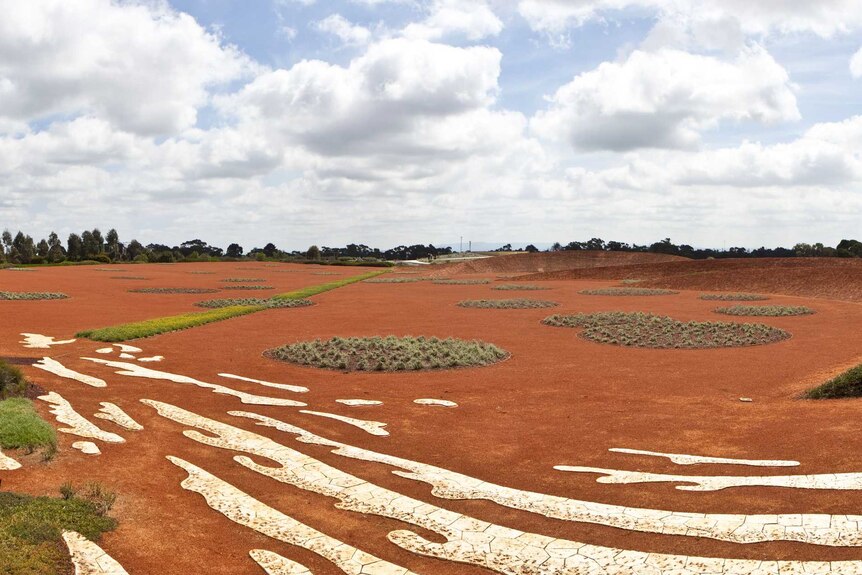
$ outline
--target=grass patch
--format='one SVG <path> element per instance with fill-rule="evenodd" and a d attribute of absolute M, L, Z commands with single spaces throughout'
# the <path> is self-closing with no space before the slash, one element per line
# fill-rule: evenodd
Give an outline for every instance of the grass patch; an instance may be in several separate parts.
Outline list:
<path fill-rule="evenodd" d="M 134 293 L 159 294 L 200 294 L 215 293 L 219 291 L 218 289 L 208 288 L 137 288 L 129 290 L 129 292 Z"/>
<path fill-rule="evenodd" d="M 748 346 L 775 343 L 791 337 L 788 332 L 768 325 L 730 322 L 684 322 L 670 318 L 647 313 L 602 312 L 590 314 L 555 315 L 542 320 L 545 325 L 559 327 L 582 328 L 581 336 L 595 342 L 622 346 L 665 349 L 693 349 Z"/>
<path fill-rule="evenodd" d="M 490 283 L 490 279 L 440 279 L 438 280 L 433 280 L 432 284 L 433 283 L 439 285 L 481 285 Z"/>
<path fill-rule="evenodd" d="M 238 285 L 234 286 L 232 285 L 230 286 L 225 286 L 220 289 L 227 290 L 245 290 L 250 291 L 271 290 L 275 288 L 271 286 L 255 285 Z"/>
<path fill-rule="evenodd" d="M 46 458 L 50 458 L 55 453 L 57 444 L 56 433 L 51 425 L 42 419 L 38 414 L 30 400 L 20 397 L 14 397 L 0 401 L 0 447 L 7 449 L 22 449 L 30 453 L 40 449 L 44 449 Z"/>
<path fill-rule="evenodd" d="M 105 505 L 86 498 L 87 494 L 98 491 L 89 487 L 87 493 L 80 495 L 73 494 L 66 498 L 35 497 L 5 492 L 0 492 L 0 573 L 13 575 L 52 575 L 72 573 L 73 569 L 67 548 L 61 538 L 62 531 L 74 530 L 89 539 L 97 541 L 104 532 L 114 530 L 117 521 L 106 516 Z M 98 493 L 104 496 L 107 492 L 99 487 Z"/>
<path fill-rule="evenodd" d="M 782 306 L 778 305 L 764 306 L 753 306 L 737 305 L 728 307 L 718 308 L 714 310 L 717 313 L 728 315 L 741 316 L 756 316 L 773 317 L 812 315 L 816 312 L 812 309 L 804 306 Z"/>
<path fill-rule="evenodd" d="M 620 287 L 605 288 L 579 291 L 579 293 L 585 295 L 608 296 L 651 296 L 674 295 L 680 293 L 672 290 L 642 288 Z"/>
<path fill-rule="evenodd" d="M 12 300 L 16 301 L 33 300 L 48 300 L 67 299 L 69 296 L 63 293 L 55 292 L 16 292 L 0 291 L 0 300 Z"/>
<path fill-rule="evenodd" d="M 450 338 L 401 337 L 390 336 L 363 338 L 336 338 L 291 344 L 266 352 L 269 357 L 302 365 L 349 372 L 362 371 L 412 371 L 481 366 L 498 362 L 508 357 L 508 353 L 492 344 L 479 341 L 469 341 Z"/>
<path fill-rule="evenodd" d="M 762 301 L 770 299 L 768 296 L 756 294 L 736 292 L 734 293 L 704 294 L 699 296 L 701 300 L 710 301 Z"/>
<path fill-rule="evenodd" d="M 492 287 L 491 289 L 501 291 L 536 291 L 549 290 L 550 288 L 546 287 L 527 284 L 502 284 L 497 286 Z"/>
<path fill-rule="evenodd" d="M 12 397 L 16 397 L 23 396 L 27 390 L 27 382 L 21 370 L 5 361 L 0 360 L 0 400 Z"/>
<path fill-rule="evenodd" d="M 267 280 L 264 278 L 225 278 L 219 281 L 231 283 L 247 283 L 260 282 L 264 282 Z"/>
<path fill-rule="evenodd" d="M 803 397 L 807 399 L 828 399 L 853 398 L 862 396 L 862 364 L 844 372 L 823 384 L 806 392 Z"/>
<path fill-rule="evenodd" d="M 557 302 L 543 300 L 523 299 L 517 299 L 485 300 L 467 300 L 459 302 L 457 305 L 465 308 L 499 309 L 531 309 L 555 307 L 559 305 Z"/>
<path fill-rule="evenodd" d="M 233 298 L 229 299 L 216 299 L 197 302 L 195 306 L 206 308 L 222 308 L 234 306 L 260 306 L 268 309 L 277 308 L 290 308 L 312 306 L 313 302 L 307 299 L 275 299 L 253 298 Z"/>
<path fill-rule="evenodd" d="M 159 318 L 78 332 L 75 337 L 86 338 L 96 341 L 117 342 L 152 336 L 162 333 L 190 328 L 268 309 L 266 306 L 250 306 L 240 305 Z M 300 300 L 333 289 L 370 278 L 385 272 L 375 271 L 325 284 L 309 287 L 278 295 L 270 299 Z"/>

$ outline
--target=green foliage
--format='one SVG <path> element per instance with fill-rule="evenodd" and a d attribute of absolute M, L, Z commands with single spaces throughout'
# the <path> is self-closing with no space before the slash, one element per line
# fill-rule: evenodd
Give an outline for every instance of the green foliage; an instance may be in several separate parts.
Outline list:
<path fill-rule="evenodd" d="M 51 453 L 56 449 L 57 440 L 54 428 L 41 418 L 36 411 L 31 401 L 21 397 L 11 397 L 11 398 L 0 401 L 0 447 L 8 449 L 24 449 L 31 452 L 41 448 Z"/>
<path fill-rule="evenodd" d="M 527 284 L 503 284 L 492 287 L 493 290 L 504 291 L 532 291 L 549 290 L 549 287 L 539 286 Z"/>
<path fill-rule="evenodd" d="M 444 339 L 435 338 L 386 336 L 388 337 L 346 338 L 335 337 L 327 341 L 317 340 L 286 345 L 268 352 L 271 357 L 297 364 L 342 371 L 413 371 L 431 369 L 445 369 L 488 365 L 505 359 L 509 353 L 491 344 L 479 341 L 469 341 L 450 338 Z"/>
<path fill-rule="evenodd" d="M 778 305 L 764 306 L 749 306 L 738 305 L 734 306 L 714 309 L 715 312 L 727 315 L 742 316 L 756 316 L 771 317 L 812 315 L 816 311 L 804 306 L 782 306 Z"/>
<path fill-rule="evenodd" d="M 27 382 L 21 370 L 14 366 L 0 359 L 0 399 L 5 399 L 11 397 L 17 397 L 25 394 L 27 387 Z"/>
<path fill-rule="evenodd" d="M 65 299 L 69 297 L 69 296 L 63 293 L 51 292 L 8 292 L 0 291 L 0 300 L 50 300 Z"/>
<path fill-rule="evenodd" d="M 542 300 L 524 299 L 503 299 L 499 300 L 467 300 L 459 302 L 457 306 L 468 308 L 499 309 L 531 309 L 555 307 L 560 305 L 556 302 Z"/>
<path fill-rule="evenodd" d="M 791 334 L 769 325 L 727 322 L 683 322 L 670 318 L 642 312 L 601 312 L 591 314 L 553 315 L 542 321 L 546 325 L 558 327 L 583 328 L 582 337 L 595 342 L 632 347 L 675 349 L 738 347 L 774 343 L 789 338 Z"/>
<path fill-rule="evenodd" d="M 314 286 L 303 288 L 286 293 L 274 296 L 275 299 L 302 299 L 351 284 L 369 279 L 380 275 L 387 272 L 379 271 L 373 271 L 357 276 L 342 279 Z"/>
<path fill-rule="evenodd" d="M 259 306 L 235 306 L 203 312 L 196 312 L 147 320 L 98 329 L 80 331 L 75 337 L 87 338 L 95 341 L 118 342 L 139 338 L 148 337 L 162 333 L 190 328 L 260 311 L 267 308 Z"/>
<path fill-rule="evenodd" d="M 481 285 L 490 283 L 490 280 L 486 279 L 442 279 L 438 280 L 433 280 L 432 283 L 440 285 Z"/>
<path fill-rule="evenodd" d="M 200 294 L 215 293 L 219 291 L 218 289 L 204 288 L 137 288 L 137 289 L 128 290 L 133 293 L 160 294 Z"/>
<path fill-rule="evenodd" d="M 609 288 L 595 289 L 581 291 L 578 293 L 585 295 L 612 296 L 651 296 L 672 295 L 680 293 L 672 290 L 641 288 L 619 287 L 613 287 Z"/>
<path fill-rule="evenodd" d="M 702 294 L 700 297 L 701 300 L 710 301 L 762 301 L 770 299 L 768 296 L 758 294 L 744 293 L 722 293 L 718 294 Z"/>
<path fill-rule="evenodd" d="M 197 302 L 195 306 L 206 308 L 221 308 L 235 306 L 261 306 L 269 309 L 274 308 L 285 308 L 304 307 L 313 305 L 312 301 L 305 299 L 274 299 L 252 298 L 233 298 L 231 299 L 216 299 Z"/>
<path fill-rule="evenodd" d="M 103 532 L 110 531 L 116 527 L 116 521 L 103 513 L 104 508 L 85 498 L 72 495 L 68 498 L 35 497 L 4 492 L 0 492 L 0 573 L 13 575 L 55 575 L 59 573 L 71 573 L 73 569 L 61 537 L 62 531 L 73 530 L 92 540 L 98 540 Z"/>
<path fill-rule="evenodd" d="M 806 392 L 803 397 L 809 399 L 832 399 L 862 397 L 862 364 L 846 371 L 817 387 Z"/>

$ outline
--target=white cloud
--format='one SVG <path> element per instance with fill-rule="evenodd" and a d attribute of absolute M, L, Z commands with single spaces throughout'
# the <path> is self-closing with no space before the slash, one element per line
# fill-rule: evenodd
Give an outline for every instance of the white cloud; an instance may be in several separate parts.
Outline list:
<path fill-rule="evenodd" d="M 315 23 L 315 27 L 320 31 L 326 33 L 331 34 L 339 38 L 344 44 L 353 46 L 366 44 L 372 38 L 372 33 L 368 28 L 354 24 L 339 14 L 332 14 L 326 18 Z"/>
<path fill-rule="evenodd" d="M 858 78 L 862 77 L 862 47 L 852 57 L 849 64 L 851 73 L 854 78 Z"/>
<path fill-rule="evenodd" d="M 405 27 L 402 33 L 405 37 L 435 40 L 451 35 L 460 36 L 472 41 L 480 40 L 484 38 L 498 35 L 503 30 L 503 23 L 489 6 L 485 0 L 434 0 L 428 8 L 428 16 L 421 22 L 412 23 Z"/>
<path fill-rule="evenodd" d="M 721 120 L 770 122 L 798 120 L 800 116 L 787 73 L 763 48 L 753 47 L 742 52 L 731 62 L 666 48 L 655 52 L 634 51 L 622 62 L 605 62 L 593 70 L 579 75 L 551 96 L 548 109 L 539 112 L 532 121 L 533 131 L 547 138 L 568 142 L 577 149 L 622 151 L 640 148 L 689 148 L 698 144 L 701 131 L 717 127 Z"/>

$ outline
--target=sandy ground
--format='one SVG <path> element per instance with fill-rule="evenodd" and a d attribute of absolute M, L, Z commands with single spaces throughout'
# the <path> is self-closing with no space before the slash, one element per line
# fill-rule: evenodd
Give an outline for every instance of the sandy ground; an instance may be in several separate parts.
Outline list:
<path fill-rule="evenodd" d="M 808 402 L 795 399 L 800 392 L 862 359 L 862 307 L 854 303 L 776 295 L 769 304 L 807 305 L 818 311 L 814 316 L 756 319 L 790 331 L 794 337 L 781 343 L 742 349 L 694 350 L 640 350 L 597 344 L 577 337 L 577 331 L 543 326 L 539 321 L 551 313 L 603 311 L 648 311 L 686 320 L 727 320 L 711 311 L 721 303 L 698 300 L 699 290 L 661 297 L 607 297 L 579 295 L 581 289 L 614 285 L 607 281 L 546 280 L 549 290 L 525 295 L 562 303 L 554 310 L 491 310 L 457 308 L 458 300 L 512 297 L 490 285 L 357 284 L 315 296 L 315 307 L 273 310 L 134 342 L 148 355 L 165 355 L 163 363 L 142 365 L 257 394 L 306 401 L 309 409 L 386 422 L 390 437 L 374 437 L 345 424 L 299 413 L 297 408 L 242 405 L 237 399 L 187 385 L 115 375 L 113 369 L 81 360 L 105 345 L 84 340 L 47 350 L 25 349 L 18 343 L 20 331 L 68 338 L 78 329 L 195 310 L 192 302 L 213 297 L 256 297 L 357 274 L 363 270 L 299 266 L 263 267 L 260 263 L 121 266 L 126 272 L 99 272 L 89 268 L 47 268 L 32 272 L 0 272 L 0 291 L 64 291 L 72 299 L 46 302 L 0 302 L 0 356 L 52 357 L 72 369 L 105 379 L 109 387 L 96 389 L 25 366 L 32 381 L 67 398 L 82 415 L 127 439 L 126 445 L 101 444 L 102 456 L 86 456 L 69 448 L 78 438 L 61 434 L 61 452 L 51 463 L 28 462 L 22 470 L 2 473 L 2 489 L 53 494 L 63 481 L 99 480 L 119 492 L 118 530 L 103 537 L 103 547 L 133 575 L 165 573 L 249 574 L 262 572 L 248 557 L 249 549 L 269 549 L 306 565 L 317 575 L 340 572 L 324 559 L 238 526 L 209 508 L 200 496 L 179 488 L 185 473 L 164 459 L 176 455 L 212 472 L 260 500 L 325 533 L 419 573 L 459 574 L 488 573 L 484 569 L 417 556 L 388 542 L 387 532 L 409 527 L 397 521 L 335 509 L 335 501 L 256 475 L 232 461 L 232 452 L 207 447 L 182 436 L 184 427 L 161 417 L 138 400 L 155 399 L 261 434 L 358 476 L 415 498 L 509 527 L 577 541 L 641 551 L 737 558 L 819 560 L 862 559 L 862 548 L 848 549 L 779 542 L 742 545 L 690 537 L 656 535 L 550 519 L 483 501 L 451 501 L 435 498 L 427 485 L 394 476 L 386 466 L 341 458 L 322 447 L 295 442 L 292 436 L 226 415 L 229 410 L 243 409 L 282 419 L 331 439 L 441 467 L 511 487 L 607 503 L 682 511 L 742 513 L 859 513 L 862 492 L 746 488 L 704 493 L 678 491 L 671 484 L 605 485 L 594 482 L 596 476 L 555 472 L 554 465 L 568 464 L 667 473 L 693 473 L 666 460 L 607 452 L 614 447 L 739 458 L 799 460 L 793 474 L 862 471 L 862 436 L 858 432 L 859 401 Z M 262 352 L 277 345 L 316 338 L 388 334 L 475 338 L 495 343 L 513 354 L 508 361 L 484 368 L 400 374 L 347 374 L 294 366 L 264 358 Z M 196 295 L 127 294 L 129 287 L 220 287 L 224 277 L 265 277 L 277 290 Z M 115 402 L 146 428 L 132 433 L 93 417 L 101 401 Z M 310 388 L 310 393 L 298 394 L 216 376 L 221 372 Z M 459 403 L 454 410 L 415 405 L 415 398 L 441 398 Z M 379 399 L 383 406 L 351 408 L 335 402 L 342 398 Z M 744 474 L 745 470 L 703 464 L 694 474 Z M 148 276 L 144 281 L 109 279 L 121 275 Z M 787 474 L 786 469 L 756 470 L 756 474 Z M 192 270 L 217 271 L 215 275 L 191 275 Z"/>

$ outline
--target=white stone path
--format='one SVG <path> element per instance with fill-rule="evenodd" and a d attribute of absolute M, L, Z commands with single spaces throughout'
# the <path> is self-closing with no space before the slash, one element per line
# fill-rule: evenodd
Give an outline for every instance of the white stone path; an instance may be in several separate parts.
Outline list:
<path fill-rule="evenodd" d="M 110 443 L 122 443 L 126 441 L 116 433 L 107 432 L 90 422 L 73 409 L 70 403 L 54 391 L 46 394 L 37 398 L 51 404 L 50 411 L 59 422 L 71 426 L 67 428 L 59 428 L 58 431 L 82 437 L 95 439 Z"/>
<path fill-rule="evenodd" d="M 603 574 L 694 575 L 733 573 L 745 573 L 761 575 L 796 574 L 825 572 L 843 575 L 862 574 L 862 561 L 822 563 L 816 562 L 741 560 L 718 558 L 703 558 L 632 551 L 590 545 L 507 528 L 447 510 L 380 487 L 256 434 L 203 417 L 171 405 L 150 400 L 142 400 L 168 419 L 206 431 L 207 435 L 194 430 L 183 431 L 185 436 L 204 444 L 267 458 L 279 463 L 281 467 L 262 466 L 246 456 L 234 457 L 237 462 L 254 471 L 308 491 L 338 499 L 337 508 L 387 517 L 428 529 L 446 538 L 446 543 L 433 543 L 406 529 L 389 533 L 389 540 L 408 551 L 447 560 L 471 564 L 509 575 L 571 575 L 589 573 Z M 246 522 L 256 522 L 261 515 L 253 501 L 220 502 L 219 509 L 241 509 Z M 233 489 L 208 474 L 208 482 L 217 481 L 222 495 Z"/>
<path fill-rule="evenodd" d="M 786 460 L 764 460 L 740 459 L 693 455 L 657 452 L 625 448 L 610 448 L 609 452 L 665 458 L 678 465 L 715 464 L 737 465 L 761 467 L 788 467 L 799 466 L 801 462 Z"/>
<path fill-rule="evenodd" d="M 130 416 L 118 406 L 109 402 L 100 402 L 101 407 L 94 417 L 110 421 L 128 430 L 135 431 L 144 430 L 143 426 L 138 423 Z"/>
<path fill-rule="evenodd" d="M 265 571 L 267 575 L 314 575 L 309 569 L 276 553 L 264 550 L 252 550 L 250 553 L 251 558 Z"/>
<path fill-rule="evenodd" d="M 27 333 L 21 333 L 20 335 L 24 336 L 24 340 L 19 342 L 26 348 L 43 349 L 47 349 L 53 346 L 70 344 L 76 341 L 76 339 L 62 340 L 57 340 L 52 336 L 46 336 L 41 334 Z"/>
<path fill-rule="evenodd" d="M 49 357 L 44 357 L 32 366 L 64 378 L 75 380 L 90 386 L 100 388 L 106 387 L 107 383 L 103 380 L 98 378 L 80 373 L 67 368 L 59 362 Z"/>
<path fill-rule="evenodd" d="M 0 450 L 0 471 L 10 471 L 15 470 L 21 468 L 21 464 L 14 459 L 2 453 L 2 450 Z"/>
<path fill-rule="evenodd" d="M 290 391 L 298 393 L 305 393 L 309 391 L 309 388 L 302 386 L 276 383 L 250 378 L 227 373 L 219 373 L 218 375 L 221 377 L 244 381 L 258 384 L 263 386 Z"/>
<path fill-rule="evenodd" d="M 96 544 L 88 540 L 78 533 L 73 531 L 65 531 L 62 535 L 64 541 L 68 547 L 75 570 L 75 575 L 128 575 L 127 571 L 115 560 L 106 553 Z"/>
<path fill-rule="evenodd" d="M 383 429 L 387 424 L 382 422 L 364 420 L 330 413 L 307 410 L 300 410 L 300 413 L 308 414 L 331 419 L 339 421 L 358 428 L 374 436 L 390 436 L 389 432 Z"/>

